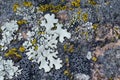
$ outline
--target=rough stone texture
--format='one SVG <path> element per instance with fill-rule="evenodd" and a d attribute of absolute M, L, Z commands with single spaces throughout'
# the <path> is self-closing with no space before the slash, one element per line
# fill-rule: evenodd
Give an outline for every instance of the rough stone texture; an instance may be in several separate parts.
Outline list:
<path fill-rule="evenodd" d="M 104 44 L 106 45 L 112 41 L 104 41 L 106 42 L 101 41 L 97 41 L 95 40 L 96 36 L 94 33 L 98 31 L 94 30 L 86 30 L 86 28 L 77 32 L 76 30 L 77 26 L 78 28 L 80 27 L 81 28 L 84 22 L 80 20 L 75 21 L 72 25 L 68 24 L 73 18 L 79 10 L 76 7 L 74 11 L 64 11 L 68 18 L 68 20 L 63 20 L 63 24 L 66 25 L 62 28 L 68 29 L 68 30 L 72 35 L 73 36 L 69 39 L 64 38 L 66 39 L 65 40 L 62 44 L 60 41 L 57 45 L 57 49 L 59 54 L 57 56 L 63 60 L 63 63 L 62 63 L 64 66 L 58 70 L 56 70 L 52 69 L 49 73 L 45 73 L 43 69 L 39 69 L 39 65 L 36 63 L 31 62 L 25 54 L 26 53 L 22 53 L 22 59 L 18 62 L 15 63 L 15 65 L 18 65 L 23 69 L 21 75 L 17 76 L 19 77 L 14 77 L 12 80 L 57 80 L 69 80 L 68 76 L 67 76 L 63 74 L 66 69 L 65 63 L 66 64 L 65 60 L 66 56 L 69 58 L 69 68 L 72 74 L 74 75 L 80 73 L 88 75 L 91 77 L 92 72 L 91 70 L 95 66 L 90 64 L 99 64 L 103 65 L 102 71 L 103 70 L 104 71 L 103 73 L 108 79 L 110 78 L 119 77 L 120 75 L 120 47 L 119 47 L 112 49 L 106 50 L 103 56 L 99 56 L 96 62 L 92 60 L 88 60 L 86 57 L 87 52 L 90 51 L 94 51 L 96 47 L 102 45 L 100 44 Z M 87 0 L 81 0 L 81 4 L 80 6 L 83 10 L 83 12 L 88 12 L 89 16 L 88 22 L 89 21 L 90 22 L 99 24 L 101 28 L 98 28 L 101 32 L 100 36 L 102 37 L 106 35 L 107 34 L 107 30 L 103 25 L 108 23 L 112 24 L 112 27 L 119 25 L 120 28 L 120 0 L 92 0 L 98 3 L 95 5 L 88 4 Z M 62 0 L 0 0 L 0 27 L 7 21 L 15 19 L 18 20 L 23 18 L 21 17 L 16 16 L 12 9 L 13 4 L 17 2 L 20 4 L 21 4 L 25 1 L 30 1 L 36 6 L 40 5 L 38 4 L 43 4 L 53 3 L 54 5 L 58 5 L 58 3 L 64 5 L 65 5 L 71 1 L 76 1 L 74 0 L 65 0 L 65 2 L 59 2 Z M 74 51 L 73 53 L 67 52 L 65 52 L 63 47 L 65 43 L 70 43 L 74 45 Z M 15 47 L 17 48 L 25 41 L 23 40 L 19 42 L 13 42 L 8 46 L 11 47 Z M 86 40 L 86 36 L 85 35 L 81 35 L 83 34 L 82 31 L 84 32 L 88 32 L 88 39 L 90 40 Z M 0 54 L 5 60 L 4 54 L 6 51 L 1 52 L 0 50 Z M 22 25 L 21 28 L 21 30 L 26 31 L 26 29 L 24 27 L 28 25 Z M 2 32 L 0 28 L 0 39 L 2 39 Z M 91 55 L 94 56 L 94 53 Z"/>

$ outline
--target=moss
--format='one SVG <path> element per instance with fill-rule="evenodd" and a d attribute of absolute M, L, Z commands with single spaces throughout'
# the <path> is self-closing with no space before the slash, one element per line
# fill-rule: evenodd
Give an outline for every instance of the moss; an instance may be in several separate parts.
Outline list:
<path fill-rule="evenodd" d="M 13 11 L 16 12 L 19 7 L 20 7 L 18 3 L 15 3 L 13 6 Z"/>

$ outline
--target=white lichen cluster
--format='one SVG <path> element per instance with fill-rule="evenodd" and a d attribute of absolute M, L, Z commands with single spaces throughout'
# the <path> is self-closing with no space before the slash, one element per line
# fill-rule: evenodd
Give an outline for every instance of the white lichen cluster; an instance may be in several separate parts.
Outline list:
<path fill-rule="evenodd" d="M 9 22 L 6 22 L 2 27 L 1 25 L 2 35 L 2 39 L 0 41 L 0 45 L 1 47 L 2 45 L 1 50 L 5 50 L 9 47 L 8 46 L 12 40 L 16 38 L 14 32 L 16 32 L 18 30 L 18 26 L 16 22 L 18 21 L 13 20 Z"/>
<path fill-rule="evenodd" d="M 87 75 L 81 73 L 79 73 L 75 75 L 75 80 L 89 80 L 91 78 L 89 77 L 91 76 Z"/>
<path fill-rule="evenodd" d="M 88 29 L 89 30 L 93 28 L 93 23 L 91 22 L 87 22 L 81 26 L 83 26 L 83 27 Z"/>
<path fill-rule="evenodd" d="M 39 64 L 39 69 L 43 69 L 42 68 L 46 71 L 44 72 L 49 72 L 52 68 L 59 69 L 62 67 L 62 60 L 56 55 L 58 54 L 57 47 L 57 43 L 60 42 L 62 43 L 63 42 L 65 37 L 69 39 L 71 36 L 71 35 L 68 31 L 67 33 L 67 29 L 62 29 L 63 25 L 58 22 L 58 19 L 55 19 L 55 15 L 53 14 L 46 14 L 42 17 L 41 12 L 35 12 L 36 8 L 33 6 L 29 7 L 25 7 L 19 8 L 18 9 L 16 13 L 16 16 L 22 16 L 22 19 L 27 21 L 27 26 L 23 26 L 27 28 L 26 32 L 23 33 L 27 36 L 26 37 L 24 42 L 21 46 L 23 46 L 25 48 L 25 52 L 29 59 L 33 62 L 35 62 Z M 9 22 L 7 22 L 1 27 L 2 33 L 2 40 L 0 40 L 0 45 L 2 46 L 2 50 L 6 50 L 9 48 L 7 47 L 11 42 L 12 40 L 16 39 L 20 41 L 23 37 L 22 32 L 18 31 L 18 27 L 20 27 L 21 26 L 17 23 L 18 22 L 13 20 Z M 16 33 L 16 32 L 17 31 L 17 36 L 15 33 Z M 44 30 L 41 29 L 43 28 Z M 11 65 L 13 65 L 12 63 Z"/>
<path fill-rule="evenodd" d="M 38 22 L 34 19 L 36 21 L 32 21 L 33 20 L 29 19 L 28 20 L 26 16 L 22 18 L 25 19 L 29 22 L 29 24 L 33 24 L 33 28 L 32 26 L 31 31 L 27 31 L 26 36 L 27 34 L 27 39 L 23 44 L 23 45 L 26 49 L 26 53 L 29 59 L 33 61 L 33 62 L 37 62 L 40 66 L 39 65 L 39 69 L 43 69 L 42 68 L 46 71 L 44 72 L 49 72 L 51 69 L 55 67 L 55 69 L 60 69 L 62 66 L 62 60 L 59 60 L 61 59 L 57 57 L 58 52 L 57 49 L 57 45 L 58 41 L 62 42 L 64 41 L 64 37 L 69 38 L 71 37 L 71 34 L 67 32 L 67 29 L 62 29 L 63 25 L 58 23 L 58 19 L 55 19 L 55 15 L 53 14 L 49 15 L 51 14 L 45 14 L 43 18 L 45 18 L 41 20 L 41 24 L 39 25 L 36 23 L 34 22 Z M 41 27 L 45 28 L 45 32 L 44 30 L 43 33 L 39 34 L 40 30 L 40 26 Z M 38 43 L 32 44 L 32 42 L 35 38 L 37 42 Z M 52 29 L 54 30 L 51 29 L 55 27 L 56 25 L 56 29 Z M 32 16 L 32 15 L 28 17 L 29 18 Z M 37 46 L 37 50 L 35 49 Z M 58 38 L 59 40 L 56 39 Z M 30 20 L 31 20 L 30 22 L 29 20 Z"/>
<path fill-rule="evenodd" d="M 89 61 L 92 57 L 92 54 L 89 50 L 86 56 L 86 57 Z"/>
<path fill-rule="evenodd" d="M 20 74 L 21 74 L 21 69 L 18 69 L 19 66 L 14 66 L 14 62 L 13 64 L 12 60 L 3 60 L 1 56 L 0 57 L 0 80 L 11 79 L 14 77 L 12 76 L 16 76 Z M 5 76 L 6 76 L 6 77 L 5 78 Z"/>

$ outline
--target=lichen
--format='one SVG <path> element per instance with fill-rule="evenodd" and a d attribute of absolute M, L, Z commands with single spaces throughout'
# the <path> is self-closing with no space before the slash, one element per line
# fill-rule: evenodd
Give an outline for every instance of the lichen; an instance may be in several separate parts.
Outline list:
<path fill-rule="evenodd" d="M 13 49 L 7 50 L 9 51 L 5 53 L 5 57 L 10 57 L 14 59 L 14 58 L 18 58 L 16 59 L 18 60 L 22 59 L 22 57 L 18 52 L 16 48 L 11 48 Z"/>
<path fill-rule="evenodd" d="M 17 24 L 20 26 L 27 23 L 27 20 L 23 20 L 25 19 L 21 20 L 19 20 L 18 19 Z"/>
<path fill-rule="evenodd" d="M 92 59 L 95 63 L 97 60 L 97 58 L 93 56 Z"/>
<path fill-rule="evenodd" d="M 1 51 L 2 49 L 2 51 L 7 49 L 8 48 L 7 44 L 8 46 L 12 40 L 16 38 L 17 37 L 13 37 L 16 36 L 14 34 L 18 29 L 17 21 L 11 20 L 13 21 L 7 22 L 2 26 L 1 25 L 2 35 L 2 39 L 0 40 L 0 44 L 2 47 Z"/>
<path fill-rule="evenodd" d="M 0 57 L 0 65 L 1 63 L 0 68 L 0 80 L 11 79 L 14 77 L 16 77 L 21 74 L 22 69 L 17 69 L 20 67 L 18 66 L 14 66 L 14 64 L 12 60 L 3 60 L 1 56 Z M 5 76 L 6 76 L 6 77 L 5 78 Z"/>
<path fill-rule="evenodd" d="M 88 0 L 88 3 L 92 5 L 96 5 L 98 3 L 94 1 L 96 0 Z"/>
<path fill-rule="evenodd" d="M 74 45 L 70 44 L 66 44 L 68 43 L 64 44 L 63 48 L 64 46 L 64 51 L 66 52 L 73 53 L 74 51 Z"/>
<path fill-rule="evenodd" d="M 74 7 L 80 7 L 80 1 L 82 0 L 74 0 L 71 2 L 71 6 Z"/>
<path fill-rule="evenodd" d="M 20 52 L 25 52 L 25 48 L 22 46 L 20 46 L 19 49 Z"/>
<path fill-rule="evenodd" d="M 67 7 L 65 6 L 60 5 L 60 4 L 56 6 L 52 4 L 47 4 L 43 5 L 40 5 L 39 10 L 43 12 L 45 12 L 49 11 L 53 13 L 56 13 L 62 10 L 66 10 Z"/>
<path fill-rule="evenodd" d="M 20 6 L 18 3 L 15 3 L 13 6 L 13 10 L 15 13 Z"/>
<path fill-rule="evenodd" d="M 89 21 L 88 20 L 88 13 L 83 13 L 82 16 L 82 20 L 85 22 Z"/>
<path fill-rule="evenodd" d="M 28 2 L 27 1 L 23 2 L 23 5 L 26 7 L 31 7 L 32 6 L 32 2 Z"/>
<path fill-rule="evenodd" d="M 32 28 L 32 31 L 28 31 L 27 34 L 27 41 L 24 42 L 23 45 L 24 46 L 26 50 L 26 55 L 28 56 L 28 60 L 29 59 L 33 62 L 37 62 L 39 65 L 40 63 L 39 68 L 39 69 L 43 69 L 42 68 L 46 71 L 44 72 L 49 72 L 53 67 L 54 64 L 55 68 L 56 69 L 60 69 L 62 66 L 62 60 L 59 60 L 61 59 L 57 57 L 58 51 L 54 50 L 57 48 L 57 41 L 58 43 L 57 37 L 59 37 L 59 41 L 62 43 L 64 41 L 64 37 L 70 38 L 71 36 L 71 35 L 68 31 L 67 33 L 67 29 L 62 29 L 62 27 L 63 25 L 58 23 L 58 19 L 55 19 L 55 15 L 53 14 L 49 15 L 51 14 L 45 14 L 44 17 L 45 19 L 41 21 L 41 26 L 45 27 L 45 29 L 44 34 L 40 33 L 38 32 L 40 32 L 39 29 L 36 29 L 37 26 Z M 53 29 L 54 25 L 55 23 L 56 25 L 56 29 Z M 72 51 L 71 47 L 69 50 L 70 51 Z M 52 18 L 52 22 L 51 20 Z M 34 37 L 36 38 L 33 38 Z"/>

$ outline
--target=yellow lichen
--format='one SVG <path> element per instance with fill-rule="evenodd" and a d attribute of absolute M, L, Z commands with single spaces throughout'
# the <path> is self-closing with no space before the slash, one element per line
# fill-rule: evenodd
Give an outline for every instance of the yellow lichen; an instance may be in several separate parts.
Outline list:
<path fill-rule="evenodd" d="M 38 31 L 38 35 L 41 35 L 46 33 L 44 31 L 40 31 L 39 33 Z"/>
<path fill-rule="evenodd" d="M 77 13 L 77 19 L 80 20 L 81 16 L 80 16 L 82 12 L 81 8 Z"/>
<path fill-rule="evenodd" d="M 81 10 L 77 12 L 78 15 L 82 14 L 81 13 Z"/>
<path fill-rule="evenodd" d="M 64 2 L 66 0 L 61 0 L 61 2 Z"/>
<path fill-rule="evenodd" d="M 74 53 L 74 45 L 70 45 L 69 50 L 68 48 L 68 52 L 72 53 L 73 51 Z"/>
<path fill-rule="evenodd" d="M 13 48 L 9 51 L 17 51 L 17 48 Z"/>
<path fill-rule="evenodd" d="M 88 3 L 92 5 L 96 5 L 97 3 L 93 0 L 88 0 Z"/>
<path fill-rule="evenodd" d="M 88 34 L 90 33 L 86 32 L 82 32 L 82 35 L 85 36 L 88 41 Z"/>
<path fill-rule="evenodd" d="M 71 45 L 67 43 L 65 45 L 64 43 L 63 49 L 64 47 L 64 51 L 71 53 L 74 52 L 74 45 Z"/>
<path fill-rule="evenodd" d="M 75 9 L 71 7 L 69 7 L 69 11 L 70 9 L 71 11 Z"/>
<path fill-rule="evenodd" d="M 31 42 L 32 44 L 33 45 L 37 43 L 37 39 L 33 39 Z"/>
<path fill-rule="evenodd" d="M 92 57 L 92 59 L 95 63 L 97 60 L 97 58 L 96 57 Z"/>
<path fill-rule="evenodd" d="M 49 11 L 55 13 L 56 13 L 62 10 L 66 10 L 67 7 L 65 6 L 60 5 L 60 4 L 56 6 L 52 4 L 47 4 L 43 5 L 40 5 L 39 10 L 40 11 L 44 12 Z"/>
<path fill-rule="evenodd" d="M 65 58 L 65 62 L 68 63 L 69 62 L 69 58 Z"/>
<path fill-rule="evenodd" d="M 32 6 L 32 2 L 28 2 L 27 1 L 23 2 L 23 5 L 26 7 L 31 7 Z"/>
<path fill-rule="evenodd" d="M 85 32 L 86 39 L 88 40 L 88 32 Z"/>
<path fill-rule="evenodd" d="M 16 12 L 19 7 L 20 7 L 18 3 L 15 3 L 13 6 L 13 11 Z"/>
<path fill-rule="evenodd" d="M 4 46 L 0 45 L 0 49 L 1 48 Z"/>
<path fill-rule="evenodd" d="M 39 10 L 43 12 L 48 11 L 50 6 L 47 4 L 43 5 L 42 4 L 39 8 Z"/>
<path fill-rule="evenodd" d="M 24 52 L 25 51 L 25 47 L 23 46 L 22 45 L 19 49 L 20 52 Z"/>
<path fill-rule="evenodd" d="M 38 19 L 37 24 L 41 24 L 41 20 L 39 20 Z"/>
<path fill-rule="evenodd" d="M 21 20 L 18 20 L 17 23 L 19 25 L 27 24 L 27 20 L 23 20 L 25 19 Z"/>
<path fill-rule="evenodd" d="M 15 57 L 19 59 L 21 59 L 23 57 L 18 53 L 16 48 L 14 48 L 10 49 L 6 54 L 5 52 L 5 57 L 9 57 L 14 58 Z"/>
<path fill-rule="evenodd" d="M 65 70 L 64 73 L 64 75 L 68 76 L 70 74 L 69 70 Z"/>
<path fill-rule="evenodd" d="M 112 76 L 110 79 L 109 77 L 109 80 L 113 80 Z"/>
<path fill-rule="evenodd" d="M 59 11 L 57 10 L 51 10 L 52 13 L 57 13 Z"/>
<path fill-rule="evenodd" d="M 63 44 L 65 45 L 62 47 L 64 47 L 64 51 L 67 51 L 67 47 L 68 49 L 67 44 Z"/>
<path fill-rule="evenodd" d="M 89 21 L 88 20 L 88 13 L 83 13 L 82 16 L 82 20 L 85 22 Z"/>
<path fill-rule="evenodd" d="M 92 25 L 94 30 L 96 30 L 98 28 L 98 24 L 94 24 Z"/>
<path fill-rule="evenodd" d="M 80 0 L 75 0 L 71 2 L 71 5 L 74 7 L 80 7 Z"/>
<path fill-rule="evenodd" d="M 35 45 L 34 48 L 35 51 L 39 50 L 38 49 L 38 45 Z"/>

